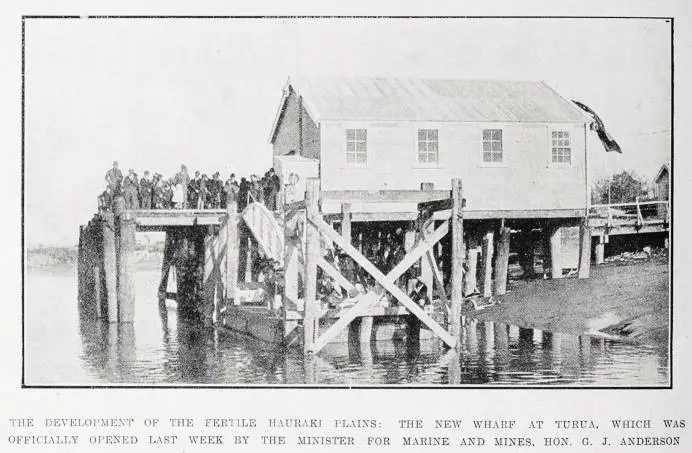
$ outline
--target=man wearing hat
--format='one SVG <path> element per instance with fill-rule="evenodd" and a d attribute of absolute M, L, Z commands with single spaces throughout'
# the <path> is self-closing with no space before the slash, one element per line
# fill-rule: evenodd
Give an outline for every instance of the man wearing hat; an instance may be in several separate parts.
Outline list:
<path fill-rule="evenodd" d="M 190 178 L 188 174 L 187 167 L 183 164 L 180 168 L 180 172 L 177 173 L 173 183 L 176 185 L 181 185 L 180 189 L 183 195 L 182 200 L 182 204 L 181 208 L 186 210 L 187 206 L 187 201 L 188 185 L 190 181 Z"/>
<path fill-rule="evenodd" d="M 118 161 L 114 161 L 111 168 L 106 172 L 105 179 L 108 184 L 109 189 L 112 196 L 116 196 L 119 192 L 121 183 L 123 179 L 122 171 L 118 167 Z"/>
<path fill-rule="evenodd" d="M 220 174 L 218 171 L 213 174 L 212 179 L 209 183 L 209 192 L 211 200 L 211 207 L 215 209 L 220 208 L 221 198 L 221 193 L 223 189 L 223 184 L 220 179 Z"/>
<path fill-rule="evenodd" d="M 124 178 L 123 183 L 122 189 L 125 202 L 126 209 L 139 209 L 139 202 L 138 198 L 139 196 L 137 186 L 137 178 L 135 173 L 133 169 L 128 169 L 128 176 Z"/>
<path fill-rule="evenodd" d="M 141 205 L 142 209 L 151 209 L 152 203 L 152 196 L 153 182 L 149 178 L 150 172 L 147 170 L 145 170 L 141 179 L 139 183 Z"/>
<path fill-rule="evenodd" d="M 194 178 L 191 179 L 188 186 L 188 190 L 187 195 L 188 207 L 195 209 L 198 207 L 198 202 L 200 190 L 200 181 L 201 179 L 199 171 L 195 171 Z"/>

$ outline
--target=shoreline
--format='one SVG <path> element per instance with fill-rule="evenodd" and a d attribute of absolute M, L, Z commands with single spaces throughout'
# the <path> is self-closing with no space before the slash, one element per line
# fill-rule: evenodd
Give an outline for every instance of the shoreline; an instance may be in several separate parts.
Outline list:
<path fill-rule="evenodd" d="M 464 315 L 483 321 L 492 321 L 524 327 L 576 335 L 590 335 L 648 345 L 667 351 L 669 344 L 669 263 L 654 260 L 624 264 L 608 264 L 592 267 L 591 277 L 587 279 L 568 278 L 556 280 L 511 281 L 506 295 L 493 297 L 495 305 L 476 311 L 465 311 Z"/>

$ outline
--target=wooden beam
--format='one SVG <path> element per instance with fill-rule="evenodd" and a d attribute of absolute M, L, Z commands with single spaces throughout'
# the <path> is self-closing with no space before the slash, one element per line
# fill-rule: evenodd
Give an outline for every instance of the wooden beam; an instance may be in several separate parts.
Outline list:
<path fill-rule="evenodd" d="M 551 218 L 572 218 L 576 219 L 584 216 L 585 209 L 547 209 L 525 210 L 521 209 L 517 210 L 471 210 L 464 207 L 464 218 L 476 220 L 489 219 L 528 219 Z M 438 211 L 435 215 L 444 213 L 447 211 Z"/>
<path fill-rule="evenodd" d="M 591 252 L 591 232 L 586 218 L 583 218 L 580 227 L 580 248 L 579 259 L 578 278 L 589 278 L 590 274 Z"/>
<path fill-rule="evenodd" d="M 311 346 L 310 352 L 317 353 L 334 338 L 354 320 L 371 309 L 373 298 L 367 298 L 367 299 L 359 301 L 345 313 L 341 314 L 338 320 L 319 336 Z"/>
<path fill-rule="evenodd" d="M 389 281 L 393 282 L 402 275 L 419 259 L 447 234 L 449 230 L 449 224 L 446 222 L 441 225 L 428 237 L 423 238 L 413 249 L 409 251 L 406 255 L 386 276 Z"/>
<path fill-rule="evenodd" d="M 448 198 L 423 202 L 418 203 L 418 209 L 419 211 L 423 210 L 431 212 L 434 212 L 451 209 L 453 201 L 448 194 Z"/>
<path fill-rule="evenodd" d="M 306 244 L 304 282 L 305 286 L 304 291 L 304 352 L 314 352 L 314 344 L 317 338 L 319 321 L 319 308 L 316 303 L 317 297 L 317 265 L 320 252 L 319 229 L 313 224 L 307 221 L 306 230 Z M 306 207 L 308 216 L 319 216 L 319 179 L 310 177 L 307 181 L 306 192 Z"/>
<path fill-rule="evenodd" d="M 338 285 L 342 287 L 348 291 L 355 288 L 354 284 L 344 277 L 333 265 L 333 264 L 327 261 L 323 257 L 319 257 L 317 263 L 318 266 L 323 269 L 325 273 L 333 279 Z"/>
<path fill-rule="evenodd" d="M 321 196 L 322 201 L 357 202 L 362 203 L 385 202 L 413 202 L 418 203 L 449 198 L 449 191 L 439 190 L 426 191 L 418 190 L 385 190 L 379 191 L 357 190 L 342 190 L 338 191 L 322 191 Z"/>
<path fill-rule="evenodd" d="M 510 228 L 502 227 L 500 233 L 494 271 L 494 291 L 496 295 L 502 295 L 506 294 L 510 247 Z"/>
<path fill-rule="evenodd" d="M 304 200 L 298 200 L 300 201 L 289 202 L 291 203 L 286 203 L 284 206 L 284 210 L 287 211 L 295 211 L 303 209 L 306 209 L 306 201 Z"/>
<path fill-rule="evenodd" d="M 456 178 L 452 180 L 452 203 L 451 212 L 452 234 L 452 250 L 451 289 L 451 313 L 448 327 L 451 335 L 455 338 L 455 346 L 459 345 L 461 334 L 461 305 L 463 301 L 463 262 L 465 254 L 463 223 L 463 193 L 462 180 Z"/>
<path fill-rule="evenodd" d="M 385 281 L 392 284 L 416 262 L 426 252 L 431 255 L 431 249 L 448 231 L 448 224 L 444 223 L 429 238 L 425 238 L 404 257 L 401 262 L 384 277 Z M 368 307 L 360 307 L 366 302 L 359 302 L 341 317 L 346 321 L 334 323 L 317 339 L 313 348 L 313 352 L 317 352 L 352 321 L 363 313 Z M 326 265 L 322 268 L 328 272 L 331 265 L 323 259 L 320 260 Z M 330 234 L 337 234 L 332 228 L 322 220 Z M 354 286 L 332 267 L 337 276 L 346 281 L 352 287 Z M 347 244 L 354 250 L 356 249 L 349 243 Z M 356 262 L 360 263 L 355 257 Z M 323 233 L 325 232 L 320 228 Z"/>
<path fill-rule="evenodd" d="M 492 295 L 492 263 L 494 251 L 493 248 L 493 238 L 494 234 L 491 229 L 484 234 L 482 245 L 482 270 L 484 278 L 483 283 L 483 297 L 489 297 Z"/>
<path fill-rule="evenodd" d="M 307 219 L 314 224 L 322 233 L 333 241 L 347 253 L 367 272 L 371 275 L 389 292 L 396 298 L 435 333 L 450 347 L 455 347 L 456 340 L 421 308 L 414 302 L 397 286 L 392 282 L 378 269 L 354 247 L 348 243 L 322 219 L 319 215 L 309 214 Z M 402 275 L 402 271 L 397 275 Z M 392 276 L 393 270 L 389 275 Z"/>

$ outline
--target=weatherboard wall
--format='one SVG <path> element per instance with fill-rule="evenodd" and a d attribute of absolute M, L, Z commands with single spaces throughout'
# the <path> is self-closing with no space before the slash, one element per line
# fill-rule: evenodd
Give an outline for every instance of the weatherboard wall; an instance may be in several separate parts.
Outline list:
<path fill-rule="evenodd" d="M 504 210 L 549 210 L 586 209 L 586 189 L 584 163 L 585 149 L 583 124 L 511 123 L 471 123 L 322 121 L 319 128 L 321 135 L 320 170 L 322 190 L 419 190 L 422 183 L 433 183 L 435 189 L 448 189 L 452 178 L 462 177 L 467 211 Z M 350 128 L 367 128 L 367 162 L 363 164 L 346 163 L 346 130 Z M 434 164 L 422 164 L 417 161 L 417 132 L 419 128 L 438 130 L 438 162 Z M 503 130 L 503 163 L 489 164 L 482 161 L 482 131 L 487 128 Z M 570 132 L 571 144 L 571 161 L 569 165 L 552 163 L 551 150 L 551 130 L 562 130 Z M 353 211 L 379 209 L 385 211 L 410 210 L 406 204 L 373 207 L 354 204 Z M 337 206 L 323 206 L 323 212 L 337 211 Z"/>

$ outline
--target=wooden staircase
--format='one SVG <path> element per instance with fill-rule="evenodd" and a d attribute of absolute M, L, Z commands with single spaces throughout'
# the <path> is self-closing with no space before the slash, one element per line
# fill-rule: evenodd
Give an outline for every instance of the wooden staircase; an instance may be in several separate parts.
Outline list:
<path fill-rule="evenodd" d="M 262 204 L 253 202 L 244 209 L 241 214 L 243 220 L 257 241 L 261 251 L 264 255 L 273 259 L 283 265 L 284 257 L 284 233 L 281 219 Z"/>

